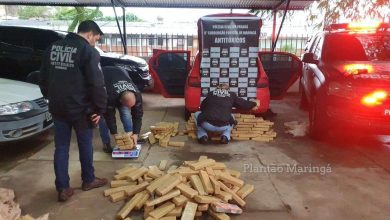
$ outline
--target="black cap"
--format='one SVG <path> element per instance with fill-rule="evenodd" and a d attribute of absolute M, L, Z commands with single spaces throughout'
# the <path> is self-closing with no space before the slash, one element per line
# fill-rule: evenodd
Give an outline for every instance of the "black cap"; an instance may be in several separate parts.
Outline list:
<path fill-rule="evenodd" d="M 78 33 L 84 33 L 92 31 L 95 35 L 99 34 L 100 35 L 104 35 L 104 34 L 99 27 L 94 21 L 90 20 L 86 20 L 82 22 L 81 22 L 78 27 Z"/>

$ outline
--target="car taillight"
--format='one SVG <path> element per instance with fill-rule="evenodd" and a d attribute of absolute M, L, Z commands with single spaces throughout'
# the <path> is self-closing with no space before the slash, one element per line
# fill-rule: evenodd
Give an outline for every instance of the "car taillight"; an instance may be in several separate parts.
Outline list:
<path fill-rule="evenodd" d="M 387 99 L 388 95 L 389 94 L 385 91 L 379 90 L 381 91 L 376 91 L 367 95 L 363 97 L 361 101 L 363 105 L 370 107 L 379 106 L 377 105 L 382 105 L 385 100 Z"/>
<path fill-rule="evenodd" d="M 194 87 L 200 87 L 201 85 L 200 79 L 196 77 L 189 77 L 189 78 L 188 82 L 189 86 Z"/>
<path fill-rule="evenodd" d="M 269 87 L 269 83 L 267 78 L 259 78 L 259 80 L 257 82 L 256 87 L 259 88 L 267 88 Z"/>
<path fill-rule="evenodd" d="M 368 64 L 349 64 L 344 66 L 344 71 L 345 75 L 352 75 L 365 74 L 372 73 L 373 71 L 373 66 Z"/>

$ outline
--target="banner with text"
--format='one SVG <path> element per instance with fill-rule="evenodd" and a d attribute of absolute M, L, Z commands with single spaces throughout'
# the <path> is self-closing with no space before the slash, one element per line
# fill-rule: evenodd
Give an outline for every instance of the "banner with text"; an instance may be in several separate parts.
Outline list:
<path fill-rule="evenodd" d="M 259 17 L 203 17 L 200 25 L 202 37 L 202 49 L 201 47 L 202 56 L 200 69 L 201 73 L 201 92 L 202 90 L 201 101 L 205 98 L 209 92 L 214 90 L 220 83 L 224 83 L 229 84 L 231 91 L 237 93 L 238 96 L 247 99 L 256 98 L 256 82 L 258 74 L 258 65 L 257 65 L 259 45 L 259 40 L 261 21 Z"/>

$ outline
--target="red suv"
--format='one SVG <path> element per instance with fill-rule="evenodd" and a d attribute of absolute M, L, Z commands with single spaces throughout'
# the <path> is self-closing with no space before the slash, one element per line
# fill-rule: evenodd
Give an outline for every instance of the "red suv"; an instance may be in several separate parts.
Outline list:
<path fill-rule="evenodd" d="M 353 127 L 352 132 L 359 128 L 363 128 L 367 131 L 372 131 L 389 134 L 390 132 L 390 25 L 383 23 L 374 23 L 370 24 L 360 23 L 351 23 L 347 24 L 333 24 L 320 33 L 311 38 L 306 48 L 306 52 L 303 57 L 304 67 L 300 82 L 301 100 L 301 106 L 309 108 L 310 130 L 311 137 L 319 139 L 326 136 L 326 132 L 333 127 L 347 125 Z"/>
<path fill-rule="evenodd" d="M 231 90 L 237 93 L 241 97 L 247 99 L 260 99 L 260 108 L 256 111 L 245 112 L 238 111 L 244 113 L 262 114 L 268 110 L 270 99 L 282 99 L 288 89 L 301 75 L 302 63 L 295 55 L 281 52 L 259 52 L 259 38 L 261 21 L 258 17 L 248 14 L 218 14 L 203 17 L 198 21 L 199 50 L 192 67 L 190 60 L 191 55 L 189 51 L 182 51 L 154 50 L 153 57 L 149 60 L 150 71 L 155 83 L 154 91 L 162 93 L 164 97 L 185 97 L 185 118 L 189 117 L 190 113 L 198 111 L 202 100 L 208 92 L 213 90 L 220 83 L 228 83 Z"/>

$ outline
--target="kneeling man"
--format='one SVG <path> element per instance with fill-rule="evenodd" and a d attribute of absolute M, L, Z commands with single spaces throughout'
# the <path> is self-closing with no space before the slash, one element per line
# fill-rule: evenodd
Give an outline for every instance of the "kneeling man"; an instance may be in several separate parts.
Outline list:
<path fill-rule="evenodd" d="M 220 143 L 225 144 L 229 144 L 231 131 L 234 126 L 236 122 L 232 113 L 232 108 L 235 107 L 238 109 L 251 110 L 257 110 L 259 106 L 259 101 L 248 101 L 242 98 L 238 97 L 236 93 L 229 91 L 229 86 L 226 84 L 220 84 L 216 89 L 208 94 L 201 104 L 200 109 L 201 111 L 195 113 L 195 118 L 197 129 L 197 136 L 199 143 L 204 144 L 208 144 L 208 136 L 207 132 L 212 132 L 221 133 L 221 138 Z"/>

